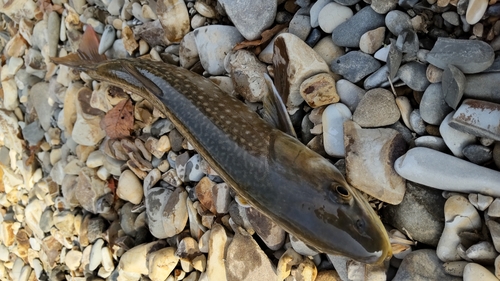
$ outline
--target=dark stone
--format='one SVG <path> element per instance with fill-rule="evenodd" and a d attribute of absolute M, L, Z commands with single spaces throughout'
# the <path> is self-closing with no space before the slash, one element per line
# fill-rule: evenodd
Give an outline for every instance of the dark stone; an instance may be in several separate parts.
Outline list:
<path fill-rule="evenodd" d="M 332 71 L 341 75 L 346 79 L 354 83 L 358 82 L 365 77 L 370 74 L 374 72 L 381 67 L 381 63 L 371 56 L 362 52 L 358 51 L 352 51 L 332 61 L 331 66 Z"/>
<path fill-rule="evenodd" d="M 464 92 L 464 96 L 468 98 L 480 99 L 497 103 L 500 103 L 500 89 L 497 81 L 500 81 L 500 72 L 491 72 L 489 73 L 485 73 L 470 75 L 466 75 L 466 80 Z"/>
<path fill-rule="evenodd" d="M 305 43 L 311 47 L 314 47 L 318 42 L 321 38 L 322 34 L 319 28 L 316 28 L 312 29 L 305 41 Z"/>
<path fill-rule="evenodd" d="M 335 28 L 332 33 L 332 40 L 337 46 L 358 48 L 361 36 L 368 31 L 372 30 L 385 25 L 384 15 L 379 14 L 374 11 L 369 5 L 359 11 L 352 17 L 346 21 Z"/>
<path fill-rule="evenodd" d="M 482 165 L 492 160 L 493 158 L 493 153 L 491 148 L 476 144 L 472 144 L 463 148 L 462 152 L 467 159 L 473 163 L 480 165 Z"/>
<path fill-rule="evenodd" d="M 445 101 L 448 105 L 454 109 L 456 109 L 463 96 L 466 81 L 465 76 L 458 68 L 452 65 L 448 65 L 444 70 L 442 77 L 442 89 Z"/>
<path fill-rule="evenodd" d="M 169 134 L 169 138 L 171 145 L 171 147 L 174 152 L 178 152 L 182 150 L 183 149 L 182 145 L 184 138 L 178 131 L 177 129 L 173 129 Z"/>
<path fill-rule="evenodd" d="M 415 183 L 407 181 L 406 188 L 406 192 L 402 202 L 398 205 L 387 205 L 382 210 L 382 220 L 395 227 L 402 232 L 407 233 L 415 240 L 428 245 L 437 246 L 444 226 L 444 205 L 446 200 L 441 196 L 441 191 Z"/>
<path fill-rule="evenodd" d="M 416 62 L 409 62 L 409 63 L 402 65 L 397 72 L 397 76 L 410 88 L 415 91 L 425 91 L 430 83 L 426 77 L 426 72 L 427 66 L 423 64 Z"/>
<path fill-rule="evenodd" d="M 434 125 L 439 125 L 444 119 L 453 109 L 449 107 L 445 101 L 444 96 L 442 89 L 441 83 L 436 83 L 428 86 L 423 95 L 422 99 L 420 103 L 420 113 L 423 120 L 428 123 Z"/>

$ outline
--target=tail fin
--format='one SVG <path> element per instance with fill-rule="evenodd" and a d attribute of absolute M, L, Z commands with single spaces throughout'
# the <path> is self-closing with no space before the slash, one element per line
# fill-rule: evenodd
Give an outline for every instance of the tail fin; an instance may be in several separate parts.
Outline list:
<path fill-rule="evenodd" d="M 99 40 L 92 26 L 88 25 L 83 35 L 78 51 L 74 54 L 70 54 L 64 57 L 50 57 L 51 61 L 57 64 L 65 65 L 79 69 L 87 69 L 91 66 L 97 63 L 107 60 L 106 56 L 98 53 Z"/>

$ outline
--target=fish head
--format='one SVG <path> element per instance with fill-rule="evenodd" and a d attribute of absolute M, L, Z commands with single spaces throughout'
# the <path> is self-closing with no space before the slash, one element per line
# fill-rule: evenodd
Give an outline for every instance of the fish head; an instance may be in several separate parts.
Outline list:
<path fill-rule="evenodd" d="M 272 167 L 281 171 L 281 186 L 284 186 L 282 194 L 288 193 L 284 197 L 289 207 L 281 211 L 280 220 L 284 228 L 305 243 L 322 252 L 329 254 L 343 255 L 364 263 L 380 263 L 391 255 L 391 248 L 387 232 L 376 213 L 359 191 L 349 185 L 336 167 L 323 157 L 304 146 L 291 137 L 283 136 L 275 144 Z"/>

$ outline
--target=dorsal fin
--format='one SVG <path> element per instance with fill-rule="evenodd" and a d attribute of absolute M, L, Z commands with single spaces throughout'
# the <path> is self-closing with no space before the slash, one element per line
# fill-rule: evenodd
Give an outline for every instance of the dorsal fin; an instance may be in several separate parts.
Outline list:
<path fill-rule="evenodd" d="M 268 95 L 264 98 L 263 103 L 264 109 L 263 116 L 264 120 L 274 127 L 296 138 L 297 137 L 291 121 L 287 111 L 286 107 L 273 82 L 267 73 L 265 73 L 264 76 L 267 84 L 270 91 Z"/>
<path fill-rule="evenodd" d="M 107 60 L 106 56 L 98 53 L 99 40 L 96 33 L 91 25 L 87 25 L 84 33 L 81 39 L 79 48 L 76 54 L 70 54 L 67 56 L 61 58 L 59 57 L 53 57 L 49 58 L 56 64 L 61 64 L 76 68 L 87 68 L 91 65 Z"/>

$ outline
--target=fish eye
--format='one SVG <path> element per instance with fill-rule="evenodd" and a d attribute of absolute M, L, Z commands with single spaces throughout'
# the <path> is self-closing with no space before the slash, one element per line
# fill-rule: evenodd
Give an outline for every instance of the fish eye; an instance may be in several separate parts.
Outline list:
<path fill-rule="evenodd" d="M 339 184 L 336 184 L 335 183 L 334 188 L 336 191 L 340 196 L 341 197 L 345 199 L 349 199 L 351 195 L 349 191 L 343 186 Z"/>

